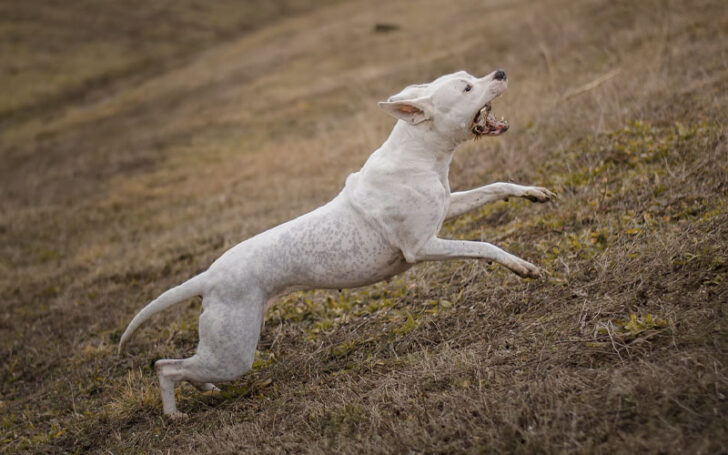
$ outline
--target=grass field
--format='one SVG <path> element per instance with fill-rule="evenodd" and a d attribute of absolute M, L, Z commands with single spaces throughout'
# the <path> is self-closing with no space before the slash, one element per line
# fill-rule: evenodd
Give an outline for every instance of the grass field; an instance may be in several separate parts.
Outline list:
<path fill-rule="evenodd" d="M 728 10 L 722 0 L 568 1 L 255 1 L 112 2 L 13 2 L 0 5 L 0 299 L 0 453 L 728 453 Z M 121 357 L 115 346 L 132 315 L 159 293 L 205 269 L 223 251 L 246 238 L 328 201 L 387 135 L 394 122 L 375 105 L 405 86 L 463 68 L 478 75 L 497 68 L 507 70 L 511 88 L 494 106 L 512 125 L 506 136 L 466 143 L 457 152 L 450 172 L 453 191 L 501 180 L 546 186 L 560 193 L 557 203 L 498 202 L 446 224 L 441 236 L 489 241 L 546 269 L 543 280 L 523 280 L 500 267 L 475 261 L 422 264 L 389 282 L 355 290 L 306 292 L 285 296 L 269 311 L 253 371 L 216 394 L 201 394 L 186 384 L 178 389 L 178 406 L 191 417 L 182 423 L 164 420 L 152 365 L 157 358 L 190 356 L 195 346 L 199 299 L 173 308 L 145 324 Z"/>

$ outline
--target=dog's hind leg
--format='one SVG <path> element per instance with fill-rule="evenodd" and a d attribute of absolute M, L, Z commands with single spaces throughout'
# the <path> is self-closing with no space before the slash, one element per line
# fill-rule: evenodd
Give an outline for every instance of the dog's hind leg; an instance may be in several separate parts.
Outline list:
<path fill-rule="evenodd" d="M 155 367 L 158 375 L 164 414 L 173 418 L 186 417 L 177 411 L 174 393 L 175 386 L 182 381 L 187 381 L 202 390 L 213 390 L 215 382 L 222 382 L 235 380 L 251 369 L 260 332 L 263 315 L 263 299 L 255 292 L 246 296 L 242 302 L 224 302 L 215 297 L 207 297 L 203 303 L 204 310 L 199 319 L 199 342 L 196 354 L 189 358 L 176 360 L 170 359 L 163 359 L 156 362 Z"/>

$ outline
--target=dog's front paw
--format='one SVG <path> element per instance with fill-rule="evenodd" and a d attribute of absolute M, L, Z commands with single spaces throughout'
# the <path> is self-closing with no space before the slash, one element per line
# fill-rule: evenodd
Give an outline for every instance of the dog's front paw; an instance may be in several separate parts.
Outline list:
<path fill-rule="evenodd" d="M 549 190 L 545 188 L 541 187 L 527 187 L 524 193 L 521 197 L 525 198 L 532 202 L 544 203 L 552 200 L 556 199 L 556 194 Z"/>
<path fill-rule="evenodd" d="M 523 278 L 538 278 L 541 276 L 542 272 L 540 268 L 522 259 L 518 258 L 514 264 L 509 265 L 510 270 L 518 275 Z"/>

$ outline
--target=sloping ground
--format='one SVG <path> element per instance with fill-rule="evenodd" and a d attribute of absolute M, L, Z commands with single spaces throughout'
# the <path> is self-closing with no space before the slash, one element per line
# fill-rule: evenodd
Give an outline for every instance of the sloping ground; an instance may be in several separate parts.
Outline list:
<path fill-rule="evenodd" d="M 216 1 L 214 7 L 201 0 L 185 0 L 180 2 L 108 1 L 102 3 L 88 0 L 78 0 L 61 6 L 50 0 L 33 0 L 25 2 L 6 2 L 0 6 L 0 50 L 4 57 L 0 63 L 0 86 L 6 88 L 0 101 L 0 121 L 48 115 L 70 103 L 97 99 L 120 85 L 135 83 L 163 72 L 184 62 L 185 58 L 213 45 L 259 28 L 268 23 L 331 3 L 327 1 L 278 0 L 272 1 L 252 0 L 242 6 L 231 0 Z"/>
<path fill-rule="evenodd" d="M 2 392 L 0 436 L 2 451 L 52 452 L 233 453 L 244 452 L 481 452 L 716 453 L 728 451 L 728 321 L 724 304 L 728 298 L 728 178 L 727 157 L 728 14 L 721 2 L 431 2 L 348 2 L 287 18 L 181 58 L 151 43 L 150 54 L 163 61 L 158 73 L 130 70 L 102 96 L 64 98 L 51 94 L 28 95 L 32 110 L 9 103 L 0 138 L 1 248 L 0 264 Z M 135 311 L 164 289 L 193 275 L 238 241 L 328 200 L 386 135 L 392 123 L 375 104 L 404 85 L 463 68 L 481 74 L 499 66 L 507 69 L 512 88 L 494 107 L 512 122 L 507 136 L 465 144 L 457 153 L 450 178 L 455 190 L 504 179 L 547 186 L 559 191 L 560 202 L 539 207 L 522 201 L 498 202 L 446 225 L 443 236 L 487 240 L 545 267 L 547 278 L 523 281 L 498 267 L 467 261 L 421 265 L 389 283 L 340 292 L 319 291 L 288 296 L 270 310 L 254 371 L 211 397 L 182 386 L 178 402 L 191 419 L 180 424 L 164 421 L 151 366 L 156 358 L 188 356 L 194 349 L 199 301 L 177 307 L 143 326 L 122 358 L 115 354 L 115 342 Z M 390 33 L 375 33 L 377 22 L 400 25 Z M 182 40 L 195 38 L 183 27 L 175 27 Z M 179 17 L 199 17 L 180 7 Z"/>

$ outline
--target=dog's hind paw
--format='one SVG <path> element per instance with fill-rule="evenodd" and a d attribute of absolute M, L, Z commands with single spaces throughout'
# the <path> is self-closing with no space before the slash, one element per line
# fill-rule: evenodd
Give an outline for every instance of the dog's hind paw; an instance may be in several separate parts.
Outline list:
<path fill-rule="evenodd" d="M 217 393 L 221 392 L 221 389 L 216 386 L 212 384 L 209 384 L 212 386 L 206 391 L 212 393 Z"/>
<path fill-rule="evenodd" d="M 220 392 L 220 389 L 218 387 L 211 383 L 198 383 L 192 382 L 192 385 L 199 391 L 204 393 L 205 392 Z"/>
<path fill-rule="evenodd" d="M 189 416 L 185 413 L 177 411 L 175 411 L 164 415 L 171 421 L 179 422 L 189 420 Z"/>

